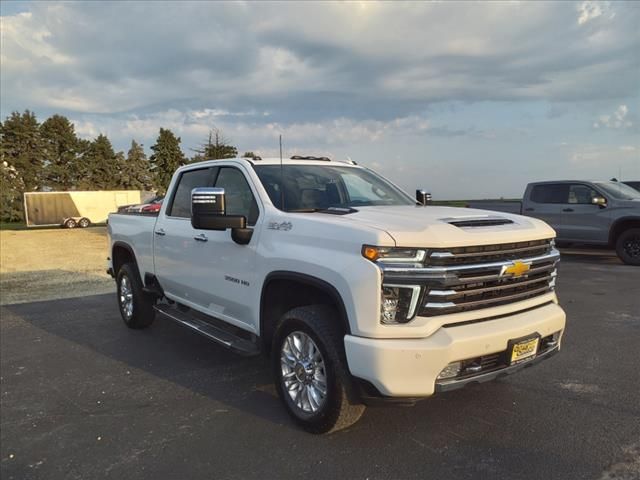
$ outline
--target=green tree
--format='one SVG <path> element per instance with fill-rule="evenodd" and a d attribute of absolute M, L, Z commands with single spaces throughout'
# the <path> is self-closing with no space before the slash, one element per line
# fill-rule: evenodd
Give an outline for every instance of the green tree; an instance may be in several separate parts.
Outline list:
<path fill-rule="evenodd" d="M 17 221 L 24 218 L 23 205 L 23 195 L 25 191 L 38 190 L 41 186 L 42 177 L 43 155 L 42 144 L 39 132 L 39 126 L 35 115 L 26 109 L 23 113 L 13 112 L 6 119 L 4 123 L 0 122 L 0 218 L 4 221 Z"/>
<path fill-rule="evenodd" d="M 248 158 L 252 159 L 257 157 L 259 156 L 254 153 L 255 152 L 249 151 L 243 154 L 242 158 Z"/>
<path fill-rule="evenodd" d="M 181 139 L 175 136 L 171 130 L 160 128 L 160 132 L 155 144 L 150 148 L 153 152 L 149 160 L 151 165 L 150 169 L 153 176 L 155 185 L 159 192 L 164 193 L 168 187 L 173 174 L 175 170 L 186 163 L 185 157 L 180 147 Z"/>
<path fill-rule="evenodd" d="M 231 145 L 229 139 L 225 138 L 221 132 L 216 128 L 210 130 L 207 141 L 199 148 L 194 150 L 196 153 L 194 160 L 195 161 L 214 159 L 220 159 L 233 158 L 237 157 L 238 152 L 236 147 Z"/>
<path fill-rule="evenodd" d="M 101 134 L 88 144 L 82 144 L 82 152 L 80 162 L 80 169 L 81 177 L 78 183 L 79 188 L 85 190 L 107 190 L 120 188 L 120 166 L 123 162 L 116 155 L 109 139 L 105 135 Z"/>
<path fill-rule="evenodd" d="M 79 142 L 75 132 L 74 126 L 66 117 L 59 115 L 54 115 L 41 124 L 40 133 L 43 144 L 45 166 L 43 183 L 54 190 L 68 190 L 73 188 L 79 180 L 78 149 Z"/>
<path fill-rule="evenodd" d="M 41 186 L 43 177 L 44 153 L 38 124 L 35 114 L 26 109 L 23 113 L 13 112 L 2 125 L 1 137 L 3 161 L 7 163 L 8 168 L 15 170 L 25 191 L 38 190 Z"/>
<path fill-rule="evenodd" d="M 120 183 L 122 188 L 138 190 L 138 189 L 147 190 L 153 189 L 153 178 L 150 171 L 150 164 L 144 152 L 144 148 L 133 139 L 126 158 L 122 158 L 122 164 L 120 168 Z"/>
<path fill-rule="evenodd" d="M 23 211 L 23 205 L 22 201 L 24 189 L 24 185 L 20 176 L 15 169 L 9 165 L 6 161 L 0 161 L 0 220 L 4 222 L 14 222 L 23 220 L 24 216 Z"/>

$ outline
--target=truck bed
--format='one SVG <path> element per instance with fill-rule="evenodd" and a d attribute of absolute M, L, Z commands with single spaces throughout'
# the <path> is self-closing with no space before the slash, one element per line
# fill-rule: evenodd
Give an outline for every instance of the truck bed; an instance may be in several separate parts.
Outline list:
<path fill-rule="evenodd" d="M 154 230 L 157 218 L 157 215 L 122 213 L 110 213 L 108 220 L 108 233 L 113 243 L 120 242 L 132 248 L 138 263 L 141 275 L 145 272 L 154 273 L 153 252 L 153 244 Z"/>

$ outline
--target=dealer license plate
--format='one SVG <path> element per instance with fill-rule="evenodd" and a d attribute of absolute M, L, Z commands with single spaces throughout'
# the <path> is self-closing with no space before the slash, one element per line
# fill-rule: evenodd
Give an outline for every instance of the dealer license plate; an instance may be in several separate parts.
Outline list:
<path fill-rule="evenodd" d="M 535 356 L 537 352 L 538 348 L 539 341 L 539 337 L 533 337 L 516 343 L 512 346 L 510 363 L 515 364 Z"/>

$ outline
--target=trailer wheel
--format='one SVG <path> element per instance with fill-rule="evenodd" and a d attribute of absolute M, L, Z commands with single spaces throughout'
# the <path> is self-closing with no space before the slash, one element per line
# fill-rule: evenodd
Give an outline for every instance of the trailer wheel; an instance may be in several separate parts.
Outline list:
<path fill-rule="evenodd" d="M 76 228 L 78 226 L 77 222 L 73 219 L 69 219 L 64 222 L 64 227 L 70 229 Z"/>
<path fill-rule="evenodd" d="M 87 228 L 91 223 L 89 219 L 85 217 L 82 217 L 78 222 L 78 226 L 82 228 Z"/>

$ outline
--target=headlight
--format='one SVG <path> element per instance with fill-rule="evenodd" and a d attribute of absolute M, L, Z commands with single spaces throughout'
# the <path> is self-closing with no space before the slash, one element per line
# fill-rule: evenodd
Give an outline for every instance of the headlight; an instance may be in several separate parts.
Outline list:
<path fill-rule="evenodd" d="M 383 325 L 408 323 L 414 317 L 421 292 L 421 285 L 392 284 L 385 283 L 383 278 L 380 302 L 380 321 Z M 396 265 L 405 268 L 419 268 L 423 266 L 427 254 L 426 250 L 413 248 L 382 247 L 363 245 L 362 250 L 362 255 L 369 260 L 378 264 L 383 268 Z"/>
<path fill-rule="evenodd" d="M 414 266 L 421 267 L 426 257 L 426 251 L 421 249 L 389 247 L 382 247 L 363 245 L 362 250 L 362 255 L 369 260 L 385 264 L 402 264 L 406 266 L 405 264 L 417 264 Z"/>

